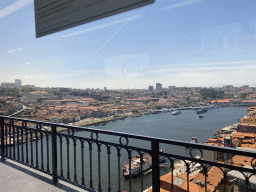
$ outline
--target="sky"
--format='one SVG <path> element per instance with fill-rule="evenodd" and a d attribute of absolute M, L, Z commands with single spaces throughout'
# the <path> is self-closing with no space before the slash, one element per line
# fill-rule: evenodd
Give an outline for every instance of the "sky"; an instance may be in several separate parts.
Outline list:
<path fill-rule="evenodd" d="M 129 89 L 146 89 L 152 84 L 155 88 L 155 83 L 162 83 L 164 88 L 170 86 L 185 87 L 216 87 L 226 85 L 240 86 L 245 85 L 256 86 L 256 36 L 255 32 L 256 22 L 256 0 L 157 0 L 152 4 L 55 33 L 36 39 L 34 0 L 11 0 L 0 2 L 0 82 L 12 82 L 16 79 L 21 79 L 23 85 L 35 85 L 39 87 L 64 87 L 84 89 L 88 88 Z"/>

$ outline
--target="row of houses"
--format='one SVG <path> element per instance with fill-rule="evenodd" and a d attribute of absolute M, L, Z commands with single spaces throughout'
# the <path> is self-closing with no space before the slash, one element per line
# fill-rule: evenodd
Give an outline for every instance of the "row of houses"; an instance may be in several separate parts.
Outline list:
<path fill-rule="evenodd" d="M 224 105 L 228 105 L 232 104 L 237 105 L 255 105 L 256 107 L 256 100 L 249 100 L 233 99 L 222 99 L 220 100 L 212 100 L 211 103 L 213 104 Z"/>
<path fill-rule="evenodd" d="M 198 165 L 202 170 L 194 174 L 192 171 L 188 173 L 179 173 L 173 176 L 171 172 L 160 177 L 160 191 L 164 192 L 167 191 L 184 192 L 188 191 L 188 185 L 189 187 L 189 191 L 198 192 L 205 191 L 210 192 L 233 191 L 245 191 L 252 192 L 256 191 L 256 175 L 251 175 L 248 173 L 242 173 L 238 171 L 234 170 L 228 171 L 224 176 L 224 172 L 220 168 L 213 166 L 207 168 L 207 175 L 201 166 L 202 165 Z M 246 112 L 246 117 L 242 118 L 239 123 L 222 129 L 223 130 L 216 130 L 214 137 L 209 139 L 205 144 L 213 146 L 226 147 L 238 148 L 239 149 L 256 152 L 256 133 L 249 130 L 249 129 L 245 131 L 242 127 L 252 126 L 256 126 L 255 122 L 256 116 L 256 107 L 249 107 Z M 256 168 L 256 162 L 254 157 L 250 157 L 238 155 L 233 155 L 226 153 L 216 151 L 204 150 L 202 152 L 203 155 L 202 158 L 207 161 L 228 164 L 234 166 L 242 167 L 252 169 Z M 152 189 L 149 189 L 148 192 L 152 192 Z M 186 168 L 186 165 L 183 166 Z"/>

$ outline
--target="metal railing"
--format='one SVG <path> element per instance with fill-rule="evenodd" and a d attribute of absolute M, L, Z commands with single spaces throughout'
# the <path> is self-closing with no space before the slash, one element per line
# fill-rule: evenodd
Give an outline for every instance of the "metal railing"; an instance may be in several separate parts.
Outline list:
<path fill-rule="evenodd" d="M 187 181 L 186 191 L 190 191 L 190 175 L 192 171 L 192 165 L 196 163 L 200 164 L 201 170 L 205 177 L 203 188 L 204 191 L 208 191 L 208 185 L 207 174 L 208 170 L 214 166 L 218 167 L 223 173 L 223 191 L 227 191 L 228 179 L 228 171 L 235 170 L 241 172 L 245 177 L 245 183 L 250 190 L 250 178 L 256 174 L 255 166 L 248 168 L 234 165 L 231 160 L 234 155 L 251 157 L 251 166 L 255 163 L 256 153 L 232 148 L 226 148 L 201 144 L 131 134 L 81 127 L 9 117 L 4 116 L 0 116 L 1 134 L 1 160 L 3 161 L 8 158 L 48 174 L 52 176 L 53 182 L 57 183 L 59 179 L 66 181 L 89 191 L 143 191 L 152 185 L 153 192 L 160 191 L 161 184 L 160 176 L 167 173 L 171 174 L 171 190 L 174 191 L 174 181 L 176 170 L 177 161 L 182 161 L 185 168 L 185 172 Z M 215 160 L 211 160 L 202 157 L 207 152 L 220 154 L 224 154 L 231 159 L 225 159 L 224 163 Z M 184 148 L 187 154 L 174 154 L 171 149 L 175 148 Z M 159 164 L 159 157 L 164 157 L 164 164 Z M 145 159 L 145 154 L 149 154 L 147 162 Z M 145 172 L 150 172 L 151 169 L 153 172 L 146 175 Z M 126 178 L 122 175 L 126 170 Z"/>

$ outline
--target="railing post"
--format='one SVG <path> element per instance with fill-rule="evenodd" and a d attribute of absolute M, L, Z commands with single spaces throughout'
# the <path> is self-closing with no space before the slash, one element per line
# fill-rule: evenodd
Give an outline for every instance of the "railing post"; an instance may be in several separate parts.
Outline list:
<path fill-rule="evenodd" d="M 160 176 L 159 159 L 159 142 L 155 140 L 152 140 L 151 142 L 152 158 L 152 186 L 153 192 L 160 192 Z"/>
<path fill-rule="evenodd" d="M 56 125 L 51 125 L 52 141 L 52 179 L 54 183 L 58 183 L 57 168 L 57 148 L 56 133 Z"/>
<path fill-rule="evenodd" d="M 1 128 L 1 160 L 2 162 L 5 161 L 5 153 L 3 152 L 5 152 L 4 137 L 4 119 L 2 116 L 0 120 Z"/>

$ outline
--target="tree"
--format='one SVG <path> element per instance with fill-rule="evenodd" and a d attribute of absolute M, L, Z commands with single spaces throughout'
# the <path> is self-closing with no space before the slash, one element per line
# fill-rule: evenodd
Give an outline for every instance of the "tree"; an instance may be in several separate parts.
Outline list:
<path fill-rule="evenodd" d="M 60 99 L 63 95 L 63 93 L 59 91 L 55 90 L 49 90 L 46 92 L 51 93 L 59 97 Z"/>
<path fill-rule="evenodd" d="M 76 90 L 73 90 L 71 93 L 72 96 L 79 96 L 80 92 Z"/>
<path fill-rule="evenodd" d="M 192 102 L 191 100 L 187 100 L 186 105 L 189 106 L 193 103 Z"/>
<path fill-rule="evenodd" d="M 89 93 L 86 91 L 82 91 L 84 92 L 80 92 L 79 95 L 80 96 L 82 97 L 89 96 Z"/>
<path fill-rule="evenodd" d="M 60 88 L 59 91 L 62 92 L 70 92 L 70 89 L 66 88 Z"/>
<path fill-rule="evenodd" d="M 26 85 L 24 86 L 22 86 L 20 90 L 22 92 L 27 93 L 36 91 L 36 89 Z"/>
<path fill-rule="evenodd" d="M 225 93 L 224 92 L 223 90 L 219 89 L 220 90 L 210 89 L 204 88 L 199 90 L 199 94 L 202 99 L 206 99 L 207 97 L 212 98 L 223 98 Z"/>
<path fill-rule="evenodd" d="M 241 96 L 241 97 L 244 101 L 247 97 L 247 94 L 246 93 L 242 93 Z"/>

